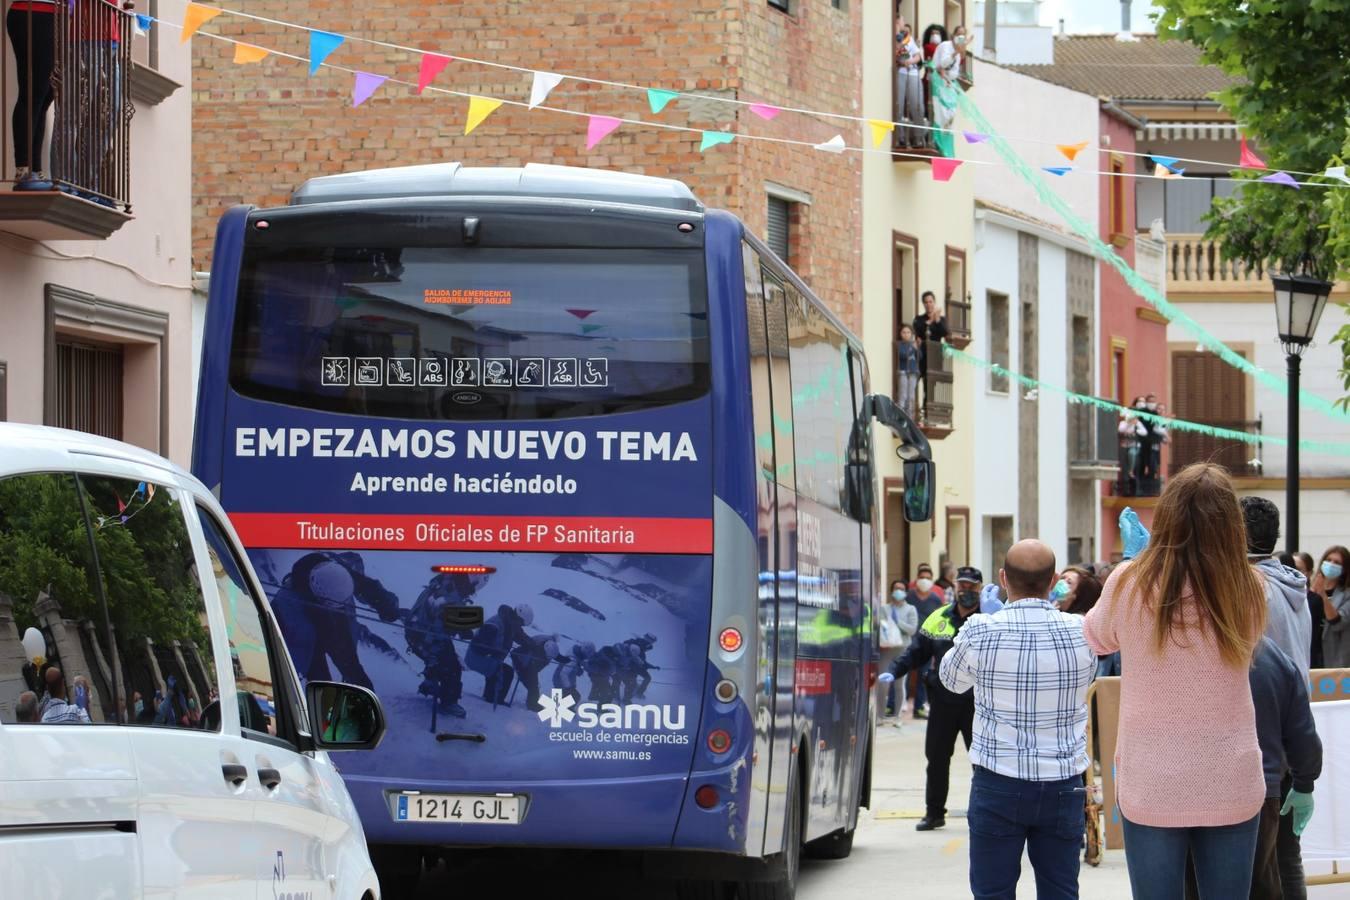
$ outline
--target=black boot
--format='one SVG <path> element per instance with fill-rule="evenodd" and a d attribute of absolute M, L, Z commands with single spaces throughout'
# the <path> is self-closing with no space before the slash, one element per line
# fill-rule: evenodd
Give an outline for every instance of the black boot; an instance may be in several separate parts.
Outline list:
<path fill-rule="evenodd" d="M 927 815 L 916 824 L 915 830 L 919 832 L 936 830 L 945 827 L 945 816 L 937 816 Z"/>

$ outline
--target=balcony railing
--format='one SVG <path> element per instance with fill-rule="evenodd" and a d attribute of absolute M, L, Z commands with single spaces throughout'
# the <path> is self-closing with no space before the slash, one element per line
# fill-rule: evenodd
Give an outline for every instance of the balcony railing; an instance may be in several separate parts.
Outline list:
<path fill-rule="evenodd" d="M 917 79 L 909 75 L 902 76 L 902 70 L 898 62 L 893 60 L 891 81 L 893 120 L 898 123 L 893 135 L 893 151 L 900 155 L 894 156 L 897 162 L 915 161 L 914 156 L 928 157 L 940 154 L 932 128 L 936 123 L 933 110 L 934 100 L 930 81 L 937 75 L 925 66 L 921 67 L 922 77 Z M 973 86 L 973 55 L 966 53 L 957 81 L 964 90 Z"/>
<path fill-rule="evenodd" d="M 1223 466 L 1234 476 L 1255 476 L 1261 474 L 1262 465 L 1261 444 L 1254 445 L 1228 438 L 1223 438 L 1188 432 L 1176 432 L 1170 435 L 1171 449 L 1169 470 L 1172 475 L 1189 465 L 1198 462 L 1209 462 Z M 1213 427 L 1260 436 L 1262 429 L 1262 420 L 1251 421 L 1205 422 Z"/>
<path fill-rule="evenodd" d="M 925 345 L 926 367 L 923 377 L 923 402 L 921 410 L 921 425 L 930 432 L 930 438 L 936 431 L 940 436 L 951 429 L 953 406 L 953 377 L 952 362 L 943 351 L 941 342 L 927 341 Z"/>
<path fill-rule="evenodd" d="M 53 4 L 53 12 L 9 12 L 13 38 L 0 46 L 0 71 L 15 71 L 15 80 L 6 82 L 3 94 L 8 107 L 0 119 L 5 149 L 17 147 L 15 157 L 7 157 L 7 180 L 13 182 L 13 193 L 0 195 L 0 228 L 39 237 L 76 237 L 105 236 L 125 221 L 130 211 L 130 123 L 133 112 L 130 88 L 135 17 L 103 0 L 64 0 Z M 23 228 L 24 220 L 39 220 L 39 228 Z M 50 114 L 51 132 L 45 127 Z"/>
<path fill-rule="evenodd" d="M 1208 239 L 1200 235 L 1170 234 L 1166 238 L 1166 267 L 1169 290 L 1199 290 L 1203 291 L 1252 290 L 1269 291 L 1269 283 L 1263 266 L 1250 267 L 1236 260 L 1223 260 L 1221 242 Z"/>
<path fill-rule="evenodd" d="M 958 349 L 963 349 L 968 346 L 971 340 L 971 304 L 968 299 L 964 301 L 952 299 L 949 294 L 945 301 L 945 317 L 947 321 L 949 336 L 949 342 Z"/>

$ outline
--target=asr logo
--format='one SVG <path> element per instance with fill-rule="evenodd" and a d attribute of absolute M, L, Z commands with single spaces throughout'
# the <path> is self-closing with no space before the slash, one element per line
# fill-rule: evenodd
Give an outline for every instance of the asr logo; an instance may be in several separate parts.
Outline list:
<path fill-rule="evenodd" d="M 309 891 L 285 891 L 284 886 L 286 877 L 283 851 L 277 849 L 273 869 L 272 885 L 274 900 L 313 900 L 313 894 Z"/>

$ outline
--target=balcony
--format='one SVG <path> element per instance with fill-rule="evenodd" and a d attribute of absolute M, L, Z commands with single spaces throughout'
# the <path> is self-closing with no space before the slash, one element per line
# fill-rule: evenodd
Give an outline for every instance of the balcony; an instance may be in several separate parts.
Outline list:
<path fill-rule="evenodd" d="M 922 378 L 922 404 L 920 408 L 920 425 L 929 439 L 943 439 L 953 431 L 953 403 L 954 397 L 952 360 L 942 351 L 942 342 L 926 341 L 926 369 Z"/>
<path fill-rule="evenodd" d="M 1251 445 L 1240 441 L 1187 432 L 1178 432 L 1171 435 L 1171 449 L 1169 472 L 1175 474 L 1188 465 L 1198 462 L 1209 462 L 1223 466 L 1234 477 L 1252 477 L 1262 475 L 1262 465 L 1261 444 Z M 1260 437 L 1262 430 L 1262 420 L 1249 421 L 1203 422 L 1216 428 L 1242 432 Z"/>
<path fill-rule="evenodd" d="M 1071 404 L 1068 408 L 1068 455 L 1071 478 L 1117 481 L 1120 469 L 1117 428 L 1118 420 L 1115 411 L 1084 404 Z"/>
<path fill-rule="evenodd" d="M 945 308 L 944 315 L 947 321 L 949 334 L 948 342 L 957 349 L 965 349 L 970 343 L 972 338 L 970 325 L 972 308 L 968 294 L 964 301 L 952 299 L 949 291 L 945 300 Z"/>
<path fill-rule="evenodd" d="M 898 163 L 926 163 L 928 158 L 942 156 L 941 152 L 936 145 L 931 127 L 935 124 L 933 109 L 933 99 L 930 80 L 933 74 L 930 70 L 925 70 L 917 90 L 917 97 L 912 96 L 909 102 L 917 104 L 918 110 L 905 110 L 905 97 L 899 96 L 900 68 L 898 62 L 893 61 L 891 80 L 893 121 L 898 123 L 892 137 L 893 160 Z M 973 54 L 966 53 L 957 81 L 963 89 L 970 89 L 973 85 Z M 909 120 L 923 128 L 908 128 L 904 125 Z M 906 112 L 917 113 L 907 116 Z"/>
<path fill-rule="evenodd" d="M 1167 234 L 1166 240 L 1165 262 L 1168 291 L 1180 293 L 1212 293 L 1253 292 L 1270 293 L 1271 287 L 1263 265 L 1252 268 L 1238 261 L 1222 260 L 1221 242 L 1195 234 Z"/>
<path fill-rule="evenodd" d="M 0 71 L 16 71 L 16 80 L 6 86 L 5 96 L 15 96 L 15 107 L 0 116 L 0 138 L 7 152 L 18 142 L 27 149 L 22 158 L 5 157 L 5 178 L 14 189 L 0 192 L 0 230 L 37 240 L 105 239 L 130 219 L 130 125 L 132 114 L 133 16 L 100 0 L 73 0 L 54 4 L 54 13 L 13 13 L 20 22 L 19 40 L 0 44 Z M 31 167 L 47 177 L 21 181 L 19 170 Z M 50 45 L 50 66 L 43 65 L 49 59 L 41 50 Z M 51 133 L 45 132 L 50 113 Z"/>

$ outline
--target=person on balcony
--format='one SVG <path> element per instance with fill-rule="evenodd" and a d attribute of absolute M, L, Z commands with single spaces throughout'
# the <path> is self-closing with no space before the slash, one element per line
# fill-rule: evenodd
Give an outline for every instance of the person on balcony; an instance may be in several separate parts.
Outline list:
<path fill-rule="evenodd" d="M 1118 429 L 1120 453 L 1120 470 L 1118 496 L 1136 496 L 1139 492 L 1138 472 L 1139 468 L 1140 443 L 1146 432 L 1139 418 L 1126 412 L 1122 412 Z M 1137 397 L 1132 405 L 1132 409 L 1143 409 L 1144 398 Z"/>
<path fill-rule="evenodd" d="M 944 40 L 935 52 L 932 62 L 933 70 L 931 77 L 933 120 L 940 130 L 934 133 L 934 142 L 944 157 L 954 157 L 955 141 L 950 129 L 956 114 L 956 84 L 963 64 L 966 39 L 964 26 L 957 26 L 950 40 Z"/>
<path fill-rule="evenodd" d="M 1144 433 L 1141 438 L 1137 469 L 1139 490 L 1143 496 L 1156 496 L 1158 491 L 1158 464 L 1162 439 L 1166 436 L 1165 430 L 1159 432 L 1159 424 L 1155 418 L 1148 416 L 1140 417 Z M 1150 393 L 1146 397 L 1143 406 L 1144 411 L 1156 415 L 1158 411 L 1157 395 Z"/>
<path fill-rule="evenodd" d="M 905 413 L 917 421 L 917 410 L 916 406 L 918 385 L 921 372 L 921 350 L 915 338 L 914 331 L 910 325 L 902 325 L 897 350 L 897 368 L 900 404 Z"/>
<path fill-rule="evenodd" d="M 83 190 L 76 191 L 86 199 L 110 207 L 115 206 L 114 198 L 118 192 L 115 171 L 111 158 L 124 120 L 121 61 L 118 51 L 122 39 L 121 20 L 124 14 L 116 4 L 98 0 L 77 0 L 72 6 L 72 32 L 80 47 L 79 54 L 83 62 L 78 76 L 85 80 L 81 90 L 92 100 L 82 105 L 78 113 L 78 137 L 73 155 L 76 171 L 80 172 Z M 132 4 L 126 3 L 122 8 L 129 9 Z"/>
<path fill-rule="evenodd" d="M 925 401 L 931 400 L 927 393 L 928 353 L 928 342 L 939 343 L 949 338 L 948 324 L 941 309 L 936 302 L 935 294 L 931 291 L 926 291 L 920 296 L 925 310 L 914 319 L 913 328 L 920 352 L 920 372 L 925 385 Z"/>
<path fill-rule="evenodd" d="M 925 115 L 922 88 L 923 52 L 914 39 L 912 30 L 902 15 L 896 21 L 896 93 L 897 111 L 901 127 L 899 137 L 900 146 L 905 148 L 927 146 L 927 119 Z"/>
<path fill-rule="evenodd" d="M 17 93 L 11 119 L 11 131 L 14 142 L 14 162 L 17 170 L 14 187 L 15 191 L 49 190 L 53 187 L 42 166 L 47 114 L 55 99 L 53 76 L 55 64 L 55 3 L 50 0 L 14 0 L 6 15 L 6 30 L 14 53 Z"/>

